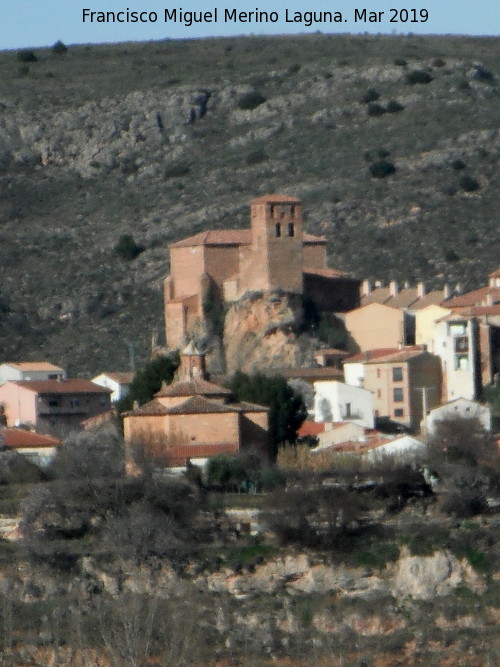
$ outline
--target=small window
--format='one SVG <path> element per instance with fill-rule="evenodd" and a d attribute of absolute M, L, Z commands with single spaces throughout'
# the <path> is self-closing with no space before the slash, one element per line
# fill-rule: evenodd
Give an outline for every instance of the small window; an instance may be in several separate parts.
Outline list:
<path fill-rule="evenodd" d="M 381 397 L 381 391 L 379 388 L 377 391 L 377 398 L 380 399 Z"/>
<path fill-rule="evenodd" d="M 403 371 L 402 367 L 393 367 L 392 371 L 393 377 L 393 381 L 396 382 L 401 382 L 403 379 Z"/>
<path fill-rule="evenodd" d="M 287 226 L 287 233 L 288 237 L 294 237 L 294 223 L 290 222 Z"/>
<path fill-rule="evenodd" d="M 346 403 L 345 408 L 345 415 L 343 415 L 347 418 L 351 417 L 351 403 Z"/>
<path fill-rule="evenodd" d="M 397 417 L 404 417 L 404 411 L 402 408 L 398 408 L 394 410 L 394 416 Z"/>
<path fill-rule="evenodd" d="M 380 378 L 380 368 L 377 368 L 377 378 Z"/>
<path fill-rule="evenodd" d="M 286 214 L 287 210 L 287 206 L 285 205 L 281 205 L 280 210 L 281 215 L 284 216 Z"/>
<path fill-rule="evenodd" d="M 79 407 L 80 405 L 80 400 L 75 398 L 71 399 L 70 400 L 70 406 L 74 408 Z"/>
<path fill-rule="evenodd" d="M 270 213 L 271 217 L 273 217 L 275 212 L 275 208 L 274 205 L 271 205 L 270 208 Z"/>
<path fill-rule="evenodd" d="M 275 235 L 277 238 L 281 237 L 281 225 L 280 223 L 276 223 L 275 226 Z"/>
<path fill-rule="evenodd" d="M 462 370 L 464 371 L 469 369 L 469 364 L 468 355 L 466 354 L 462 354 L 460 355 L 455 355 L 455 370 Z"/>
<path fill-rule="evenodd" d="M 401 388 L 394 388 L 393 391 L 393 398 L 394 402 L 401 402 L 404 400 L 404 396 L 403 389 Z"/>
<path fill-rule="evenodd" d="M 290 209 L 290 217 L 293 218 L 295 217 L 295 206 L 292 205 Z"/>
<path fill-rule="evenodd" d="M 49 399 L 48 402 L 48 406 L 51 407 L 57 407 L 59 406 L 59 402 L 58 399 Z"/>

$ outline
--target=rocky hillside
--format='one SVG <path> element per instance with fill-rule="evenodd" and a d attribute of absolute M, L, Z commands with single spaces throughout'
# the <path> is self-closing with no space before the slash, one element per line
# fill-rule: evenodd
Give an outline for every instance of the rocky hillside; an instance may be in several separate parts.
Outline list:
<path fill-rule="evenodd" d="M 168 271 L 167 243 L 207 228 L 245 227 L 249 224 L 248 201 L 257 195 L 279 191 L 303 197 L 309 231 L 327 236 L 331 265 L 363 277 L 479 285 L 499 261 L 497 213 L 500 145 L 498 118 L 500 59 L 497 39 L 412 36 L 316 36 L 249 38 L 72 47 L 64 54 L 38 50 L 32 63 L 13 51 L 0 54 L 0 339 L 3 359 L 46 358 L 66 366 L 71 374 L 128 368 L 130 342 L 140 362 L 148 357 L 153 333 L 163 334 L 161 281 Z"/>

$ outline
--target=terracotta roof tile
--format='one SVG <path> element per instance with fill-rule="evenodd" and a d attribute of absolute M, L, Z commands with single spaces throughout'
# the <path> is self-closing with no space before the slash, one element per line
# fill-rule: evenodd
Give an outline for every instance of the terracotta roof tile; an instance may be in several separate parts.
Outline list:
<path fill-rule="evenodd" d="M 379 348 L 357 353 L 347 358 L 344 362 L 344 364 L 349 363 L 355 363 L 364 362 L 376 359 L 393 354 L 400 350 L 397 348 Z"/>
<path fill-rule="evenodd" d="M 54 371 L 63 372 L 65 370 L 48 362 L 42 362 L 3 362 L 8 366 L 24 371 Z"/>
<path fill-rule="evenodd" d="M 120 384 L 130 384 L 134 377 L 134 372 L 103 372 L 101 374 L 116 382 Z"/>
<path fill-rule="evenodd" d="M 216 384 L 199 379 L 197 379 L 187 382 L 177 382 L 167 386 L 162 387 L 159 392 L 154 396 L 158 397 L 193 396 L 195 395 L 214 396 L 223 396 L 228 397 L 232 395 L 231 390 Z"/>
<path fill-rule="evenodd" d="M 15 428 L 5 428 L 0 430 L 0 443 L 3 442 L 6 446 L 14 449 L 21 448 L 34 448 L 38 447 L 43 448 L 57 447 L 62 445 L 62 441 L 53 437 L 36 433 L 28 430 Z"/>
<path fill-rule="evenodd" d="M 500 277 L 500 267 L 489 274 L 488 278 L 493 278 Z"/>
<path fill-rule="evenodd" d="M 415 348 L 411 349 L 404 349 L 380 358 L 371 360 L 366 362 L 367 364 L 390 363 L 402 363 L 422 354 L 427 354 L 421 347 L 416 346 Z"/>
<path fill-rule="evenodd" d="M 80 378 L 75 379 L 61 380 L 13 381 L 14 384 L 34 392 L 41 394 L 85 393 L 97 393 L 110 394 L 111 390 L 100 386 L 86 379 Z"/>
<path fill-rule="evenodd" d="M 485 302 L 489 295 L 493 300 L 494 303 L 500 302 L 500 288 L 497 288 L 486 286 L 461 295 L 456 296 L 440 303 L 440 305 L 448 309 L 487 305 Z"/>
<path fill-rule="evenodd" d="M 326 267 L 324 268 L 311 268 L 307 267 L 309 268 L 304 268 L 304 273 L 317 276 L 328 278 L 348 278 L 348 276 L 342 271 Z"/>
<path fill-rule="evenodd" d="M 427 307 L 433 305 L 441 305 L 445 296 L 444 290 L 432 290 L 423 297 L 411 305 L 411 310 L 422 310 Z"/>
<path fill-rule="evenodd" d="M 254 199 L 251 201 L 251 205 L 263 203 L 295 203 L 300 204 L 301 200 L 295 197 L 287 195 L 279 194 L 268 194 Z"/>
<path fill-rule="evenodd" d="M 175 248 L 195 246 L 233 246 L 250 245 L 252 241 L 251 229 L 229 229 L 227 230 L 208 230 L 169 245 L 169 248 Z M 304 233 L 303 238 L 304 244 L 309 245 L 322 245 L 327 243 L 326 239 L 310 234 Z"/>
<path fill-rule="evenodd" d="M 384 303 L 389 306 L 396 308 L 409 308 L 413 304 L 419 299 L 418 292 L 417 288 L 402 288 L 396 295 L 392 296 L 386 301 Z"/>

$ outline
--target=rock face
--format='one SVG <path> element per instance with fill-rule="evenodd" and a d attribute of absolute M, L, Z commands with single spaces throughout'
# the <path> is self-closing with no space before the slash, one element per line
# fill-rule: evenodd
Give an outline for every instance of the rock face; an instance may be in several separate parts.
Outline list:
<path fill-rule="evenodd" d="M 224 332 L 224 343 L 226 358 L 226 371 L 231 374 L 238 369 L 250 373 L 262 368 L 275 369 L 312 365 L 313 361 L 313 352 L 317 345 L 312 337 L 300 333 L 303 318 L 301 297 L 274 291 L 264 294 L 260 292 L 245 295 L 230 307 L 225 317 Z"/>
<path fill-rule="evenodd" d="M 410 596 L 416 599 L 430 600 L 437 596 L 445 596 L 460 585 L 465 585 L 476 592 L 482 592 L 484 588 L 484 583 L 467 562 L 463 560 L 459 560 L 447 551 L 439 551 L 428 557 L 411 556 L 405 548 L 399 559 L 392 589 L 396 597 L 403 597 Z"/>

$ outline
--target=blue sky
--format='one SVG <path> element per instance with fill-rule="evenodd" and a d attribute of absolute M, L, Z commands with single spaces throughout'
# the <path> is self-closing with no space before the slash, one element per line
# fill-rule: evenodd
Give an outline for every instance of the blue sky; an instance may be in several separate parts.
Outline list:
<path fill-rule="evenodd" d="M 254 34 L 277 34 L 307 32 L 394 33 L 485 35 L 500 35 L 500 0 L 388 0 L 267 0 L 261 3 L 251 0 L 188 0 L 177 2 L 167 0 L 0 0 L 0 50 L 51 45 L 59 39 L 68 44 L 155 40 L 167 38 L 192 38 L 206 36 Z M 126 10 L 157 13 L 158 21 L 149 23 L 91 23 L 82 21 L 83 8 L 98 12 Z M 217 22 L 197 24 L 189 27 L 183 22 L 164 22 L 164 8 L 198 12 L 218 10 Z M 285 9 L 291 17 L 296 12 L 342 12 L 342 23 L 317 23 L 309 27 L 304 24 L 286 22 Z M 261 22 L 224 22 L 225 8 L 235 8 L 239 11 L 275 11 L 279 20 L 268 24 Z M 409 10 L 409 18 L 413 17 L 411 10 L 416 9 L 416 18 L 423 18 L 422 10 L 428 10 L 428 20 L 424 22 L 390 22 L 392 8 Z M 354 9 L 383 12 L 380 23 L 354 22 Z"/>

